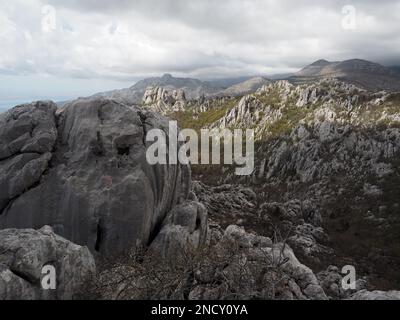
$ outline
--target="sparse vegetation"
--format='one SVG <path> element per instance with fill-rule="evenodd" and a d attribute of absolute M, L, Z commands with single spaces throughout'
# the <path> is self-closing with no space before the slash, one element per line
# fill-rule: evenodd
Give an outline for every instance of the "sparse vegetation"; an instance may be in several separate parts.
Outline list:
<path fill-rule="evenodd" d="M 219 242 L 205 248 L 196 250 L 189 247 L 182 248 L 180 255 L 167 261 L 161 259 L 157 253 L 140 249 L 135 251 L 123 258 L 113 259 L 103 262 L 101 271 L 88 283 L 86 292 L 82 293 L 82 298 L 91 299 L 116 299 L 120 300 L 143 299 L 176 299 L 180 300 L 193 299 L 218 299 L 222 300 L 253 299 L 277 299 L 285 290 L 286 282 L 290 279 L 281 268 L 288 260 L 284 257 L 285 243 L 281 244 L 274 249 L 258 249 L 257 253 L 250 248 L 242 245 L 233 239 L 224 239 Z"/>
<path fill-rule="evenodd" d="M 217 100 L 214 105 L 213 102 L 207 111 L 203 112 L 196 112 L 191 109 L 181 112 L 176 112 L 171 114 L 170 117 L 178 121 L 178 125 L 183 129 L 188 128 L 198 131 L 203 128 L 207 127 L 220 119 L 239 102 L 240 98 L 232 98 L 227 101 L 221 103 Z"/>

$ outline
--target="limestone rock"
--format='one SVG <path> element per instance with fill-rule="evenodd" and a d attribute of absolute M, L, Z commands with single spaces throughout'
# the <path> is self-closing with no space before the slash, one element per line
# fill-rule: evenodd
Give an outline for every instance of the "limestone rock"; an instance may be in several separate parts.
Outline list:
<path fill-rule="evenodd" d="M 186 99 L 185 93 L 182 89 L 170 91 L 162 87 L 156 87 L 148 87 L 144 94 L 143 98 L 143 102 L 146 108 L 164 115 L 170 113 L 178 111 L 185 111 Z"/>
<path fill-rule="evenodd" d="M 208 240 L 208 230 L 207 211 L 201 203 L 194 201 L 187 201 L 174 207 L 169 213 L 164 222 L 164 224 L 157 236 L 151 245 L 151 249 L 160 253 L 163 258 L 175 260 L 186 248 L 192 249 L 196 249 L 200 248 L 206 244 Z"/>
<path fill-rule="evenodd" d="M 310 299 L 323 300 L 327 298 L 316 277 L 310 269 L 299 262 L 288 245 L 280 244 L 273 244 L 271 239 L 246 232 L 243 228 L 231 224 L 225 231 L 224 235 L 217 245 L 217 252 L 221 256 L 230 258 L 224 261 L 223 270 L 203 267 L 196 276 L 198 283 L 191 291 L 189 295 L 190 299 L 219 299 L 223 297 L 227 298 L 224 286 L 218 284 L 217 279 L 221 278 L 228 282 L 237 291 L 231 293 L 231 298 L 236 296 L 242 299 L 278 299 L 301 300 Z"/>
<path fill-rule="evenodd" d="M 400 300 L 400 291 L 372 291 L 362 290 L 357 292 L 349 298 L 351 299 L 349 300 Z"/>
<path fill-rule="evenodd" d="M 5 113 L 0 115 L 0 187 L 1 191 L 0 196 L 0 212 L 4 210 L 12 201 L 39 182 L 43 173 L 47 168 L 50 160 L 52 156 L 51 152 L 54 146 L 57 136 L 55 117 L 56 105 L 51 102 L 37 102 L 32 104 L 18 106 Z"/>
<path fill-rule="evenodd" d="M 39 230 L 27 229 L 6 229 L 0 231 L 0 300 L 17 299 L 27 300 L 38 299 L 71 299 L 76 298 L 85 283 L 95 272 L 95 263 L 93 257 L 87 248 L 76 245 L 56 235 L 50 227 L 46 226 Z M 44 290 L 41 285 L 42 276 L 43 278 L 42 268 L 47 265 L 51 265 L 55 268 L 56 278 L 56 289 L 52 290 Z"/>
<path fill-rule="evenodd" d="M 149 165 L 146 159 L 146 149 L 149 143 L 145 141 L 145 134 L 153 128 L 163 129 L 168 137 L 168 120 L 160 115 L 106 99 L 81 99 L 66 105 L 58 114 L 56 120 L 54 115 L 55 109 L 54 104 L 46 102 L 16 107 L 1 117 L 1 143 L 0 148 L 7 159 L 0 161 L 0 185 L 2 189 L 8 191 L 0 195 L 0 229 L 9 228 L 28 228 L 49 225 L 53 227 L 56 233 L 80 245 L 87 245 L 91 251 L 107 254 L 121 252 L 139 243 L 146 245 L 156 236 L 157 229 L 173 206 L 187 198 L 190 186 L 190 170 L 188 166 L 174 165 Z M 19 148 L 10 149 L 5 146 L 12 142 Z M 29 153 L 18 153 L 20 149 Z"/>

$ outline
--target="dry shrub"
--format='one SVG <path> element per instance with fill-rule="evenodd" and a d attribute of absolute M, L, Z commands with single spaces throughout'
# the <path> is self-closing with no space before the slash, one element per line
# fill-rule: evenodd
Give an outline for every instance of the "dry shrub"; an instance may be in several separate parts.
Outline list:
<path fill-rule="evenodd" d="M 120 300 L 133 299 L 137 300 L 146 299 L 221 299 L 272 299 L 279 298 L 287 285 L 288 278 L 281 268 L 287 261 L 284 255 L 285 244 L 274 245 L 274 249 L 244 246 L 239 242 L 232 239 L 223 239 L 217 243 L 201 249 L 195 249 L 188 247 L 182 248 L 181 254 L 168 260 L 162 259 L 159 254 L 141 248 L 134 251 L 117 259 L 110 259 L 101 262 L 99 273 L 88 283 L 87 290 L 83 297 L 93 299 L 115 299 Z"/>

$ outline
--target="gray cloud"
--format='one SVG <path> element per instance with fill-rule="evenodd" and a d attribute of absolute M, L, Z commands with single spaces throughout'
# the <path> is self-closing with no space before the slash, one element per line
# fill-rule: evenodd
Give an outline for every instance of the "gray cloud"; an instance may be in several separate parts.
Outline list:
<path fill-rule="evenodd" d="M 30 1 L 17 0 L 0 4 L 0 39 L 2 46 L 0 53 L 0 74 L 47 74 L 60 77 L 97 78 L 126 80 L 168 72 L 180 75 L 207 77 L 253 74 L 269 74 L 296 70 L 305 64 L 320 58 L 335 60 L 354 58 L 365 58 L 385 64 L 400 64 L 400 1 L 383 0 L 378 3 L 370 0 L 326 1 L 253 0 L 202 1 L 186 0 L 140 0 L 136 1 L 82 0 L 63 1 L 59 0 L 34 0 Z M 356 10 L 357 26 L 354 30 L 346 30 L 342 27 L 343 5 L 353 5 Z M 43 32 L 42 23 L 45 16 L 42 10 L 46 4 L 55 8 L 56 26 L 51 32 Z"/>

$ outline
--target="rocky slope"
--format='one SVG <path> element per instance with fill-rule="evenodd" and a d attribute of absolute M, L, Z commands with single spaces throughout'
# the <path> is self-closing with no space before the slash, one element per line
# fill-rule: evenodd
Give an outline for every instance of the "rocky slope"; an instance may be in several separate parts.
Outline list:
<path fill-rule="evenodd" d="M 203 125 L 212 128 L 253 128 L 257 131 L 256 168 L 250 178 L 236 178 L 229 166 L 215 169 L 208 173 L 201 168 L 193 170 L 198 178 L 212 183 L 249 186 L 260 196 L 251 207 L 234 192 L 221 192 L 218 186 L 205 192 L 206 197 L 200 196 L 201 201 L 207 203 L 207 197 L 215 198 L 214 205 L 206 205 L 211 216 L 222 216 L 220 223 L 225 224 L 240 221 L 245 227 L 264 235 L 271 220 L 287 238 L 289 243 L 300 260 L 318 272 L 332 264 L 354 264 L 360 275 L 367 276 L 372 287 L 380 289 L 395 289 L 400 287 L 400 279 L 397 272 L 400 261 L 398 230 L 400 226 L 398 196 L 399 190 L 400 106 L 399 93 L 371 92 L 335 79 L 327 79 L 308 84 L 294 86 L 286 81 L 278 81 L 244 97 L 215 121 Z M 263 224 L 257 217 L 265 217 L 267 223 Z M 218 205 L 226 202 L 228 207 L 221 209 Z"/>
<path fill-rule="evenodd" d="M 97 93 L 91 97 L 102 97 L 115 100 L 128 105 L 136 105 L 141 104 L 144 94 L 149 87 L 156 88 L 162 88 L 167 91 L 172 92 L 176 90 L 182 90 L 188 100 L 194 100 L 203 97 L 213 97 L 242 96 L 254 92 L 264 85 L 271 83 L 271 80 L 261 76 L 207 81 L 202 81 L 198 79 L 175 77 L 169 74 L 164 74 L 163 76 L 147 78 L 139 81 L 135 84 L 128 88 Z M 305 67 L 297 73 L 272 76 L 275 79 L 287 79 L 293 83 L 306 83 L 328 78 L 335 78 L 358 86 L 366 89 L 376 91 L 383 90 L 396 91 L 400 90 L 400 76 L 398 72 L 398 67 L 386 67 L 369 61 L 358 59 L 354 59 L 343 61 L 331 62 L 321 59 Z"/>
<path fill-rule="evenodd" d="M 181 89 L 177 90 L 169 91 L 162 87 L 148 87 L 145 92 L 143 96 L 142 105 L 146 107 L 146 109 L 165 115 L 169 114 L 174 112 L 185 111 L 187 103 L 185 92 Z"/>
<path fill-rule="evenodd" d="M 132 106 L 107 98 L 79 99 L 58 110 L 52 102 L 40 102 L 16 107 L 0 116 L 0 187 L 7 192 L 0 194 L 0 230 L 0 244 L 5 243 L 5 252 L 0 252 L 0 293 L 6 297 L 49 298 L 39 291 L 15 267 L 7 251 L 31 247 L 25 242 L 31 239 L 34 247 L 42 248 L 44 236 L 70 247 L 86 251 L 60 239 L 49 229 L 23 231 L 8 228 L 39 228 L 48 224 L 60 235 L 88 248 L 98 258 L 99 272 L 91 283 L 90 297 L 104 299 L 398 299 L 400 284 L 398 276 L 399 258 L 399 205 L 400 99 L 398 93 L 372 92 L 336 79 L 326 79 L 296 86 L 286 81 L 270 83 L 243 97 L 202 97 L 188 101 L 184 91 L 157 86 L 145 87 L 140 106 Z M 254 128 L 256 132 L 256 165 L 252 176 L 237 178 L 229 165 L 212 168 L 192 167 L 198 181 L 192 183 L 190 167 L 181 165 L 149 165 L 145 159 L 146 133 L 155 127 L 167 133 L 168 119 L 161 114 L 177 119 L 182 128 Z M 355 290 L 343 290 L 341 266 L 355 265 L 358 282 Z M 28 260 L 23 270 L 47 263 L 49 254 L 57 264 L 65 253 L 57 251 L 56 258 L 46 251 L 39 259 Z M 62 292 L 56 298 L 70 297 Z M 103 258 L 111 258 L 111 263 L 104 263 Z M 130 253 L 115 257 L 120 252 Z M 80 270 L 81 265 L 71 267 Z"/>
<path fill-rule="evenodd" d="M 293 201 L 281 206 L 277 204 L 259 205 L 265 195 L 258 195 L 248 187 L 237 185 L 226 185 L 211 187 L 195 181 L 191 197 L 202 202 L 209 212 L 209 225 L 207 245 L 195 250 L 186 242 L 182 242 L 165 256 L 134 252 L 129 258 L 111 262 L 98 274 L 89 294 L 99 299 L 190 299 L 194 300 L 243 299 L 323 300 L 330 299 L 377 300 L 399 300 L 399 291 L 368 291 L 369 284 L 367 278 L 357 277 L 355 289 L 343 290 L 342 283 L 343 275 L 338 267 L 331 265 L 318 273 L 314 272 L 297 258 L 298 248 L 296 244 L 307 250 L 306 254 L 321 258 L 321 251 L 310 251 L 319 245 L 313 237 L 318 239 L 317 234 L 324 234 L 323 229 L 315 226 L 321 223 L 319 212 L 308 202 Z M 276 227 L 284 223 L 296 225 L 298 233 L 289 238 Z M 180 215 L 180 221 L 191 220 L 190 216 Z M 308 235 L 304 229 L 311 230 Z M 228 224 L 233 221 L 238 225 Z M 271 233 L 271 238 L 264 235 Z M 315 247 L 309 245 L 311 240 Z"/>
<path fill-rule="evenodd" d="M 263 77 L 254 77 L 237 84 L 235 84 L 222 91 L 218 93 L 218 96 L 240 96 L 254 92 L 264 85 L 271 83 L 271 80 L 267 79 Z"/>

